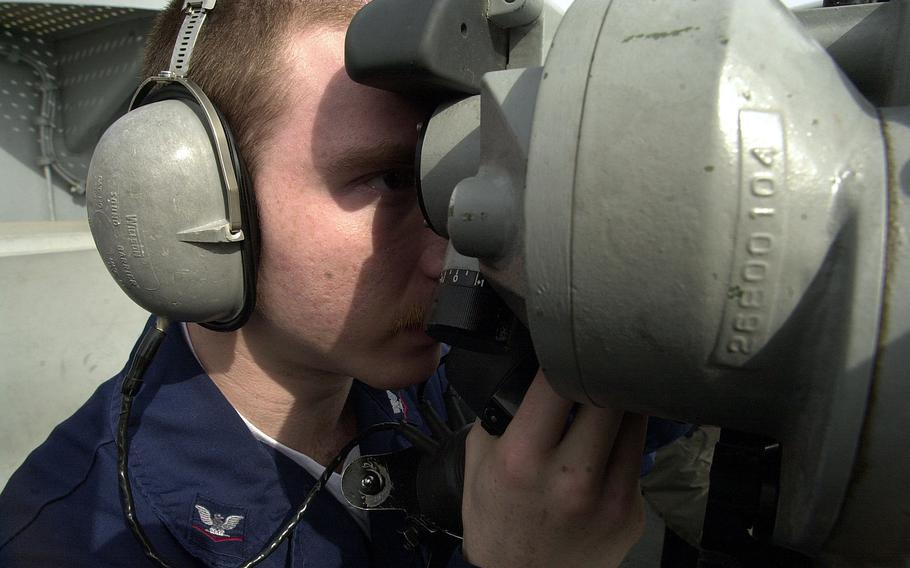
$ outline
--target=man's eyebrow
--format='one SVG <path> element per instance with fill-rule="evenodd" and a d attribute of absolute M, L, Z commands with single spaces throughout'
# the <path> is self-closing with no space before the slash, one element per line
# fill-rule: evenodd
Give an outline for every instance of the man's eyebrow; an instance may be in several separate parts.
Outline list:
<path fill-rule="evenodd" d="M 409 144 L 386 142 L 382 142 L 375 144 L 353 146 L 339 150 L 336 155 L 324 162 L 322 168 L 326 174 L 332 177 L 344 176 L 352 173 L 367 172 L 392 167 L 409 166 L 414 164 L 415 158 L 415 147 Z"/>

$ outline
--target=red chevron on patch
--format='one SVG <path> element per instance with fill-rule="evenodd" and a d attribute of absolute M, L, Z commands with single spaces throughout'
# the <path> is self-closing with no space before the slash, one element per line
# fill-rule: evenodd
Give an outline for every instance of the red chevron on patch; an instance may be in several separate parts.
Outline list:
<path fill-rule="evenodd" d="M 403 391 L 399 390 L 399 394 L 398 395 L 402 410 L 403 419 L 408 420 L 408 414 L 409 408 L 404 395 Z"/>
<path fill-rule="evenodd" d="M 242 537 L 230 536 L 220 536 L 212 534 L 205 529 L 195 524 L 191 526 L 199 532 L 206 536 L 214 542 L 241 541 L 243 540 Z"/>

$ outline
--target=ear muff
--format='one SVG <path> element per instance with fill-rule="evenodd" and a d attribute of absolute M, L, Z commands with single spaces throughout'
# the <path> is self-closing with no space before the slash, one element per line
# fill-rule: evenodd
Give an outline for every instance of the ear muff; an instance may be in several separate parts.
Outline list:
<path fill-rule="evenodd" d="M 248 173 L 239 155 L 230 128 L 199 87 L 183 77 L 166 81 L 153 77 L 138 90 L 130 111 L 105 131 L 94 152 L 88 172 L 87 206 L 90 226 L 97 247 L 111 275 L 132 300 L 151 313 L 176 321 L 198 322 L 211 329 L 229 331 L 243 326 L 255 306 L 259 238 L 255 205 Z"/>

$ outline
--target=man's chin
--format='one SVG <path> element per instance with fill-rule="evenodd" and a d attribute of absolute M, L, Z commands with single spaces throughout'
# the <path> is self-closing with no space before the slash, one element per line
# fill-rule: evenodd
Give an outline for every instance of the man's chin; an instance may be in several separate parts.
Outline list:
<path fill-rule="evenodd" d="M 369 369 L 365 369 L 357 379 L 377 389 L 393 390 L 407 388 L 422 383 L 432 376 L 438 366 L 441 353 L 441 344 L 432 340 L 426 340 L 415 344 L 410 342 L 406 349 L 385 351 Z"/>

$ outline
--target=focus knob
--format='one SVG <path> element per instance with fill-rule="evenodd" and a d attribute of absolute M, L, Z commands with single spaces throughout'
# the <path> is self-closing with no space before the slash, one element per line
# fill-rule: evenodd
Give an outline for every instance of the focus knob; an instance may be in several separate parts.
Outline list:
<path fill-rule="evenodd" d="M 499 353 L 508 351 L 515 321 L 515 317 L 486 281 L 481 273 L 475 270 L 453 268 L 443 271 L 437 289 L 432 312 L 427 325 L 426 333 L 438 341 L 474 351 L 490 353 Z"/>

